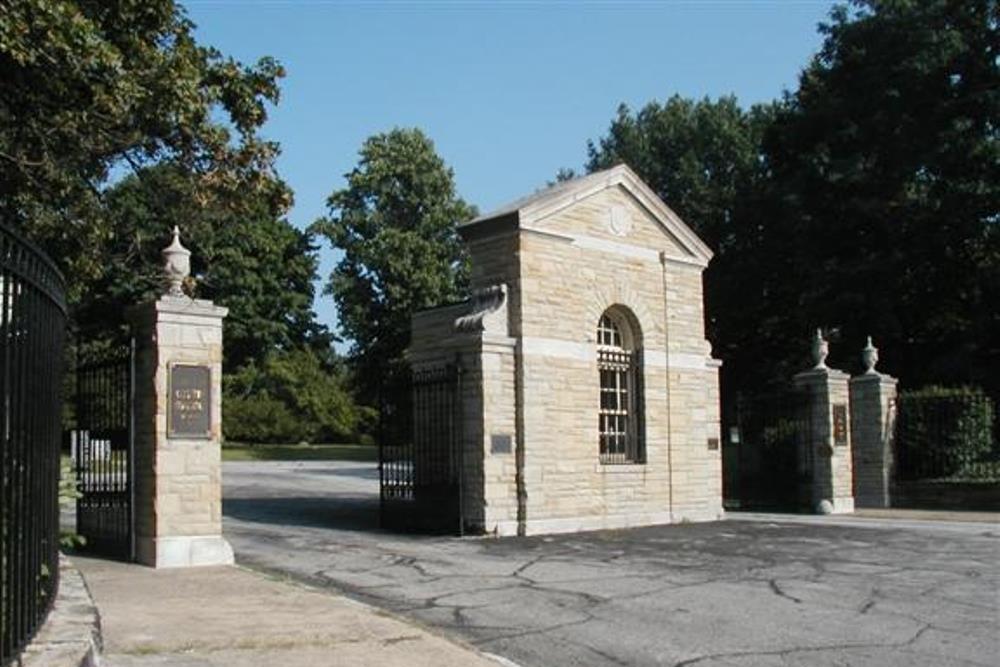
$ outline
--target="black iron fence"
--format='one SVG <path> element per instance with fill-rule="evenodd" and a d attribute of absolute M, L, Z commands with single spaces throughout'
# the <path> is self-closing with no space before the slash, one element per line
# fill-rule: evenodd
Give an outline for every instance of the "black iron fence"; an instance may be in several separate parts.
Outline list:
<path fill-rule="evenodd" d="M 402 372 L 393 384 L 383 386 L 379 456 L 380 484 L 380 521 L 382 526 L 390 529 L 429 532 L 461 533 L 463 528 L 461 421 L 461 369 L 454 364 L 412 373 Z"/>
<path fill-rule="evenodd" d="M 66 312 L 63 280 L 52 262 L 38 249 L 12 230 L 0 225 L 0 459 L 2 463 L 2 492 L 0 498 L 0 665 L 10 664 L 44 621 L 58 590 L 59 503 L 61 380 Z"/>
<path fill-rule="evenodd" d="M 892 484 L 892 505 L 899 507 L 917 507 L 994 510 L 1000 509 L 1000 447 L 996 432 L 996 406 L 990 397 L 977 390 L 967 388 L 928 387 L 901 392 L 897 400 L 894 422 Z"/>
<path fill-rule="evenodd" d="M 69 434 L 79 493 L 77 500 L 77 531 L 84 539 L 84 549 L 128 561 L 134 558 L 134 377 L 134 347 L 132 343 L 114 343 L 103 337 L 93 336 L 87 341 L 81 340 L 77 345 L 74 425 Z"/>
<path fill-rule="evenodd" d="M 896 476 L 901 480 L 938 479 L 989 480 L 1000 481 L 1000 456 L 994 434 L 995 408 L 989 397 L 975 390 L 944 388 L 930 388 L 901 393 L 897 400 L 897 408 L 895 440 Z"/>
<path fill-rule="evenodd" d="M 749 396 L 739 395 L 723 408 L 723 496 L 726 509 L 794 511 L 808 508 L 810 483 L 813 468 L 812 447 L 808 446 L 811 429 L 811 415 L 808 395 L 801 391 L 790 389 L 769 393 Z"/>

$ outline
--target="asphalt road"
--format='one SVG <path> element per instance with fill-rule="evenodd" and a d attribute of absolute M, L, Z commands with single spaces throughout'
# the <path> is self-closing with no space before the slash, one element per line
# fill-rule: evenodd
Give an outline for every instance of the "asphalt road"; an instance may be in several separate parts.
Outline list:
<path fill-rule="evenodd" d="M 824 520 L 806 524 L 777 521 L 730 521 L 533 538 L 433 538 L 395 535 L 377 530 L 377 474 L 371 463 L 259 463 L 224 464 L 224 529 L 241 563 L 323 585 L 430 626 L 527 667 L 628 665 L 771 666 L 880 665 L 931 666 L 1000 665 L 1000 527 L 994 524 L 926 524 Z"/>

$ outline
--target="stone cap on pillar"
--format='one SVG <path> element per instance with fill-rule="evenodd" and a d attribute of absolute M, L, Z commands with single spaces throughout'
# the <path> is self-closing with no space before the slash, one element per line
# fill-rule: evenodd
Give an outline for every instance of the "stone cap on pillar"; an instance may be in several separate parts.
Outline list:
<path fill-rule="evenodd" d="M 814 383 L 835 379 L 840 380 L 847 379 L 850 375 L 840 370 L 831 368 L 825 364 L 829 351 L 829 342 L 823 337 L 821 329 L 817 329 L 812 342 L 812 353 L 814 365 L 811 369 L 798 373 L 793 378 L 796 384 Z"/>
<path fill-rule="evenodd" d="M 878 348 L 873 345 L 871 336 L 867 336 L 866 347 L 862 349 L 862 362 L 865 369 L 862 374 L 851 379 L 851 383 L 874 383 L 876 382 L 888 385 L 896 385 L 897 379 L 889 375 L 882 374 L 874 368 L 879 360 Z"/>
<path fill-rule="evenodd" d="M 130 308 L 126 311 L 126 318 L 134 327 L 150 326 L 155 322 L 176 317 L 214 319 L 219 321 L 219 326 L 228 313 L 228 308 L 216 305 L 210 300 L 191 299 L 185 296 L 178 297 L 166 295 L 154 301 L 146 302 Z"/>
<path fill-rule="evenodd" d="M 850 377 L 848 373 L 837 369 L 828 368 L 822 369 L 812 369 L 795 374 L 793 378 L 796 383 L 821 382 L 831 380 L 845 380 Z"/>
<path fill-rule="evenodd" d="M 190 276 L 190 260 L 191 252 L 181 244 L 179 227 L 175 225 L 172 231 L 172 242 L 161 251 L 164 261 L 162 269 L 168 290 L 159 299 L 129 308 L 126 312 L 126 319 L 135 327 L 148 326 L 157 321 L 169 320 L 173 316 L 182 316 L 186 318 L 214 318 L 220 321 L 229 313 L 227 308 L 215 305 L 212 301 L 194 299 L 187 296 L 182 289 L 183 282 Z"/>

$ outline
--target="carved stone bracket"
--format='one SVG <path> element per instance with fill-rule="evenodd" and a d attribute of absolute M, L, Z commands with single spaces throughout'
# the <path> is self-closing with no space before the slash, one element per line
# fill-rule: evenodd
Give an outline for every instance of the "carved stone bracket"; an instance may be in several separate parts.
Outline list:
<path fill-rule="evenodd" d="M 455 319 L 454 325 L 455 331 L 465 333 L 481 332 L 487 330 L 486 321 L 488 316 L 501 310 L 507 300 L 507 284 L 497 284 L 473 291 L 470 303 L 470 312 Z"/>

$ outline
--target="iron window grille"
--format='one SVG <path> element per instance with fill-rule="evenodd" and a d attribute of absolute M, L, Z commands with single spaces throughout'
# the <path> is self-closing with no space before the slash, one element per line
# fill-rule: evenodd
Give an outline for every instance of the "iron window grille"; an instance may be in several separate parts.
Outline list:
<path fill-rule="evenodd" d="M 601 319 L 598 326 L 598 352 L 597 356 L 600 385 L 600 401 L 598 418 L 600 463 L 605 464 L 632 464 L 645 463 L 645 451 L 643 439 L 641 356 L 640 351 L 624 349 L 628 341 L 619 324 L 606 314 Z"/>

